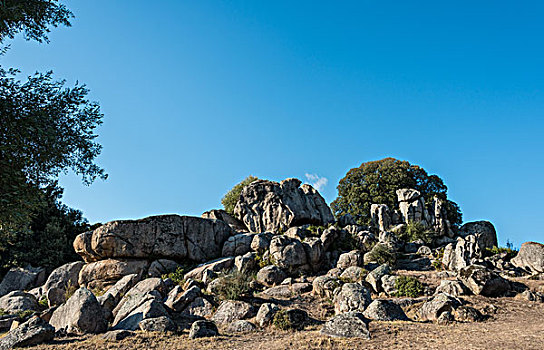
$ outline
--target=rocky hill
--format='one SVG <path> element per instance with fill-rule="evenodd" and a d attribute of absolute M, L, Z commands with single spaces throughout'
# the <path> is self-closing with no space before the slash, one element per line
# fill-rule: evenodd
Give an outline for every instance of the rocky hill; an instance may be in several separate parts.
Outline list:
<path fill-rule="evenodd" d="M 321 347 L 314 340 L 344 338 L 372 344 L 375 335 L 392 328 L 428 331 L 435 324 L 454 329 L 501 320 L 501 310 L 512 310 L 511 300 L 533 305 L 544 311 L 544 244 L 525 242 L 519 252 L 497 248 L 497 235 L 492 223 L 485 221 L 469 222 L 458 228 L 449 222 L 442 200 L 433 197 L 431 210 L 418 190 L 406 188 L 397 191 L 397 207 L 391 208 L 379 203 L 371 204 L 371 226 L 359 226 L 348 214 L 336 219 L 318 191 L 296 179 L 288 179 L 281 182 L 258 180 L 243 188 L 233 216 L 222 210 L 211 210 L 198 217 L 164 215 L 135 220 L 112 221 L 92 231 L 79 235 L 74 242 L 74 249 L 84 260 L 63 265 L 47 275 L 44 268 L 11 268 L 0 284 L 0 328 L 7 332 L 0 340 L 0 349 L 46 343 L 59 347 L 67 339 L 75 339 L 72 348 L 96 338 L 104 348 L 125 338 L 141 339 L 147 335 L 167 334 L 184 340 L 211 337 L 253 337 L 267 343 L 267 334 L 288 330 L 297 339 L 306 339 L 308 332 L 318 337 L 306 343 Z"/>

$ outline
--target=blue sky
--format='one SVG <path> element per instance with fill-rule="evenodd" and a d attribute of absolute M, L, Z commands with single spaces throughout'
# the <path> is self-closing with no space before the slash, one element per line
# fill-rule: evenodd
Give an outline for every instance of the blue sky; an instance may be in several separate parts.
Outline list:
<path fill-rule="evenodd" d="M 91 222 L 169 213 L 199 215 L 206 210 L 219 207 L 222 194 L 249 174 L 273 180 L 316 174 L 329 180 L 321 191 L 329 203 L 336 197 L 336 185 L 348 170 L 364 162 L 390 156 L 410 161 L 443 178 L 449 188 L 449 196 L 460 204 L 466 221 L 488 219 L 496 225 L 501 245 L 508 239 L 518 245 L 527 240 L 544 241 L 543 217 L 544 127 L 544 4 L 540 1 L 445 1 L 345 1 L 341 2 L 291 1 L 78 1 L 65 2 L 76 15 L 72 28 L 53 29 L 49 45 L 27 42 L 18 37 L 7 54 L 0 58 L 1 65 L 19 67 L 25 74 L 52 69 L 56 77 L 88 84 L 92 99 L 100 102 L 106 120 L 99 130 L 103 152 L 97 162 L 109 172 L 109 179 L 86 187 L 74 175 L 62 176 L 66 204 L 81 209 Z"/>

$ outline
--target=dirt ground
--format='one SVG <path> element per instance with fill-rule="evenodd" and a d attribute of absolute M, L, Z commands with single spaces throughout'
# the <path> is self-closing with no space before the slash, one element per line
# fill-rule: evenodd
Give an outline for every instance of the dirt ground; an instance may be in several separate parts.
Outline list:
<path fill-rule="evenodd" d="M 518 350 L 531 349 L 544 349 L 544 304 L 525 301 L 517 298 L 495 298 L 472 297 L 465 299 L 476 308 L 482 308 L 491 304 L 497 307 L 496 313 L 486 321 L 475 323 L 456 323 L 449 325 L 439 325 L 432 323 L 400 322 L 370 322 L 370 329 L 372 336 L 371 340 L 357 339 L 340 339 L 321 336 L 319 332 L 320 325 L 309 326 L 304 331 L 280 331 L 269 329 L 242 335 L 224 335 L 212 338 L 189 340 L 186 331 L 181 335 L 170 335 L 138 332 L 135 336 L 119 341 L 104 341 L 100 336 L 58 339 L 49 344 L 37 346 L 31 349 L 62 349 L 71 350 L 82 349 L 206 349 L 221 350 L 228 349 L 247 350 L 322 349 L 514 349 Z"/>

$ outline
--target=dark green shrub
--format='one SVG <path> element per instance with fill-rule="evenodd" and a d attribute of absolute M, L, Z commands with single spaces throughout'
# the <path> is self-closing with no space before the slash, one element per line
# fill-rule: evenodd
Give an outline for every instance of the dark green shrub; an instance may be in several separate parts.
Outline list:
<path fill-rule="evenodd" d="M 160 278 L 165 279 L 170 278 L 175 284 L 179 285 L 183 285 L 184 281 L 185 270 L 184 268 L 180 266 L 181 267 L 177 267 L 175 271 L 167 274 L 163 274 Z"/>
<path fill-rule="evenodd" d="M 353 235 L 346 231 L 344 231 L 344 234 L 340 235 L 340 237 L 332 243 L 331 251 L 332 250 L 338 250 L 346 252 L 358 249 L 357 241 Z"/>
<path fill-rule="evenodd" d="M 443 247 L 439 249 L 436 255 L 435 259 L 432 263 L 432 265 L 437 271 L 441 271 L 445 269 L 445 265 L 444 267 L 443 262 L 442 264 L 445 248 Z"/>
<path fill-rule="evenodd" d="M 368 254 L 368 259 L 377 263 L 381 265 L 386 263 L 391 267 L 395 265 L 396 261 L 396 254 L 393 249 L 388 246 L 384 244 L 378 243 L 372 249 Z"/>
<path fill-rule="evenodd" d="M 403 233 L 399 236 L 403 241 L 408 242 L 413 242 L 420 239 L 426 243 L 430 243 L 431 239 L 432 232 L 425 227 L 421 222 L 410 221 L 406 225 Z"/>
<path fill-rule="evenodd" d="M 227 274 L 223 274 L 217 278 L 218 283 L 214 285 L 214 292 L 220 299 L 225 300 L 238 300 L 245 296 L 251 296 L 252 294 L 251 282 L 253 281 L 253 277 L 245 272 L 241 272 L 234 270 Z"/>
<path fill-rule="evenodd" d="M 421 296 L 424 292 L 424 287 L 422 283 L 417 279 L 413 277 L 409 276 L 399 276 L 395 282 L 395 286 L 397 290 L 394 296 L 401 297 L 416 297 Z"/>
<path fill-rule="evenodd" d="M 244 187 L 259 179 L 253 176 L 249 176 L 241 182 L 236 185 L 228 192 L 224 196 L 221 201 L 225 211 L 230 214 L 234 214 L 234 210 L 237 202 L 238 202 L 240 195 Z"/>
<path fill-rule="evenodd" d="M 308 233 L 309 236 L 318 237 L 320 237 L 323 232 L 323 231 L 327 228 L 323 226 L 309 225 L 306 229 Z"/>

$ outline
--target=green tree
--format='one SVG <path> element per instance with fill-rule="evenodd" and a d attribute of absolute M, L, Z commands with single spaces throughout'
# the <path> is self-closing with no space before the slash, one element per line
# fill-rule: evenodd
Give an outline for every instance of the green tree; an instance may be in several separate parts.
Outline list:
<path fill-rule="evenodd" d="M 363 163 L 360 167 L 351 169 L 339 183 L 338 188 L 338 197 L 332 202 L 331 207 L 337 217 L 349 213 L 361 224 L 366 225 L 370 224 L 370 206 L 374 203 L 387 205 L 391 208 L 395 208 L 397 204 L 396 190 L 404 188 L 411 188 L 419 190 L 424 197 L 429 210 L 434 196 L 438 197 L 446 201 L 446 205 L 450 222 L 454 225 L 459 225 L 462 219 L 460 210 L 457 204 L 447 199 L 447 187 L 437 175 L 430 175 L 422 168 L 406 161 L 402 161 L 392 158 L 387 158 L 380 160 Z"/>
<path fill-rule="evenodd" d="M 244 187 L 250 184 L 258 179 L 258 178 L 250 175 L 241 182 L 234 186 L 229 192 L 225 194 L 221 201 L 225 211 L 230 214 L 234 214 L 234 209 L 242 191 Z"/>

